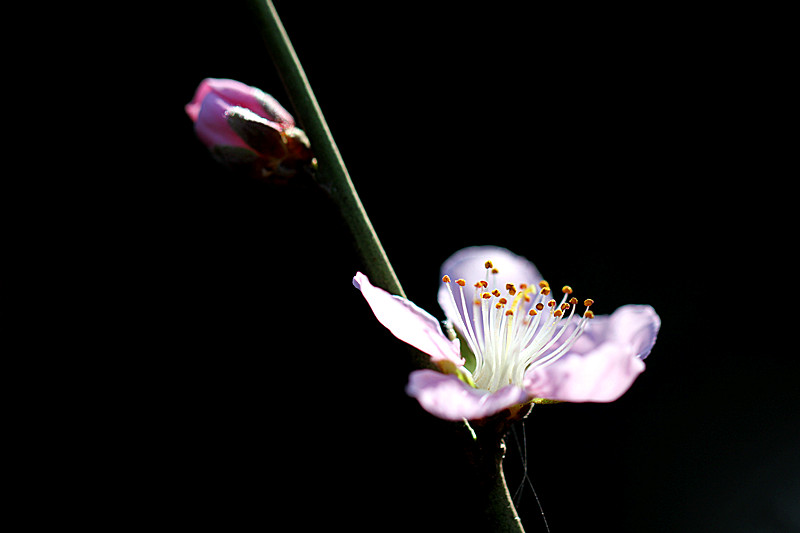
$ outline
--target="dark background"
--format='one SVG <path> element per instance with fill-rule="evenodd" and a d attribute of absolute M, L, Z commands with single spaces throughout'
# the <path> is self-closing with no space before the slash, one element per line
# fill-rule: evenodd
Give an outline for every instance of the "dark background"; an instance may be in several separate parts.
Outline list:
<path fill-rule="evenodd" d="M 609 404 L 567 404 L 537 407 L 525 423 L 528 473 L 553 533 L 602 529 L 627 532 L 787 532 L 799 529 L 800 473 L 793 311 L 796 285 L 782 254 L 794 249 L 783 121 L 783 38 L 768 13 L 706 12 L 678 6 L 520 11 L 504 4 L 474 8 L 427 2 L 370 5 L 352 2 L 277 1 L 277 6 L 362 199 L 410 300 L 443 319 L 435 299 L 441 262 L 464 245 L 502 245 L 532 260 L 551 284 L 570 284 L 605 314 L 626 303 L 650 303 L 664 322 L 645 372 L 619 401 Z M 128 258 L 142 289 L 129 296 L 148 304 L 131 339 L 158 338 L 134 365 L 142 376 L 141 403 L 132 407 L 131 453 L 119 477 L 135 488 L 123 519 L 147 521 L 156 510 L 169 525 L 302 531 L 380 531 L 401 526 L 427 532 L 444 517 L 462 527 L 472 510 L 458 507 L 460 487 L 448 482 L 452 453 L 437 437 L 443 423 L 426 414 L 403 392 L 408 370 L 406 349 L 377 323 L 350 279 L 361 266 L 335 210 L 317 190 L 299 187 L 280 188 L 234 176 L 211 159 L 182 109 L 203 77 L 230 77 L 261 88 L 292 108 L 245 5 L 198 8 L 189 3 L 150 15 L 138 36 L 150 52 L 131 69 L 157 107 L 131 120 L 150 124 L 136 157 L 146 170 L 133 187 L 146 199 L 131 221 L 137 251 Z M 533 493 L 525 486 L 518 509 L 528 532 L 545 530 Z M 523 483 L 520 451 L 510 435 L 506 471 L 512 493 Z"/>

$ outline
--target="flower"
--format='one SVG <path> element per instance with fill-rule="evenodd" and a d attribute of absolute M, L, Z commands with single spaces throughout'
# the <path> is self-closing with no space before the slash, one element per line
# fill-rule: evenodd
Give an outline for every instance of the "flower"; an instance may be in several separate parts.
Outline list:
<path fill-rule="evenodd" d="M 645 367 L 644 361 L 654 345 L 661 320 L 649 305 L 626 305 L 607 316 L 593 314 L 591 299 L 578 300 L 569 286 L 553 291 L 531 262 L 503 248 L 487 246 L 466 248 L 455 253 L 442 264 L 442 283 L 437 298 L 447 318 L 445 335 L 437 319 L 409 301 L 373 286 L 360 271 L 353 280 L 364 296 L 378 320 L 398 338 L 428 354 L 442 372 L 427 369 L 412 371 L 406 391 L 430 413 L 447 420 L 480 419 L 510 408 L 544 400 L 575 402 L 611 402 L 625 393 Z"/>
<path fill-rule="evenodd" d="M 295 126 L 294 119 L 273 97 L 259 89 L 234 80 L 207 78 L 200 83 L 191 102 L 185 106 L 185 111 L 194 123 L 196 134 L 218 161 L 233 167 L 242 166 L 271 181 L 284 182 L 295 175 L 304 165 L 313 165 L 313 157 L 308 139 L 303 131 Z"/>

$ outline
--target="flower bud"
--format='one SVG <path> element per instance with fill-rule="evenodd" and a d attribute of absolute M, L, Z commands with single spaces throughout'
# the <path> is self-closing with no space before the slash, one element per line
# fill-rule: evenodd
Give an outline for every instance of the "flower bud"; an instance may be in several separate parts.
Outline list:
<path fill-rule="evenodd" d="M 308 139 L 303 131 L 295 126 L 294 118 L 271 96 L 258 89 L 234 80 L 207 78 L 200 83 L 192 101 L 185 106 L 185 110 L 194 123 L 197 136 L 208 147 L 215 159 L 228 166 L 245 169 L 272 182 L 285 183 L 299 171 L 315 164 Z"/>

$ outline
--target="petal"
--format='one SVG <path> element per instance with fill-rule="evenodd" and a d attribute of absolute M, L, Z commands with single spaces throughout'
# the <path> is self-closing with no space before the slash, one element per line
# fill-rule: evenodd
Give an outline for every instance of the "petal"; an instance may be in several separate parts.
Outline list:
<path fill-rule="evenodd" d="M 431 414 L 446 420 L 479 419 L 495 414 L 507 408 L 527 401 L 528 396 L 521 388 L 510 385 L 505 387 L 494 393 L 484 390 L 471 387 L 453 375 L 447 375 L 431 370 L 419 370 L 411 373 L 406 390 L 407 394 L 417 399 L 422 407 Z"/>
<path fill-rule="evenodd" d="M 503 290 L 508 282 L 519 286 L 522 282 L 531 285 L 538 284 L 543 278 L 533 264 L 523 257 L 517 255 L 504 248 L 493 246 L 475 246 L 462 249 L 451 256 L 441 265 L 441 276 L 448 275 L 452 280 L 463 279 L 469 284 L 465 288 L 466 308 L 469 315 L 467 319 L 471 321 L 473 292 L 472 285 L 477 282 L 486 278 L 485 262 L 490 259 L 499 272 L 494 277 L 496 288 Z M 463 312 L 458 287 L 453 287 L 457 308 L 453 308 L 452 300 L 447 285 L 441 284 L 438 295 L 438 301 L 446 316 L 457 325 L 459 317 L 463 317 Z"/>
<path fill-rule="evenodd" d="M 650 353 L 660 327 L 660 318 L 651 306 L 643 305 L 627 305 L 619 308 L 610 315 L 598 315 L 588 323 L 586 330 L 570 349 L 570 353 L 585 354 L 595 349 L 603 343 L 612 342 L 627 346 L 629 351 L 642 360 Z M 561 340 L 554 345 L 554 349 L 561 345 L 574 329 L 575 324 L 571 324 L 567 329 Z"/>
<path fill-rule="evenodd" d="M 459 348 L 460 344 L 457 339 L 451 341 L 445 336 L 437 319 L 405 298 L 392 295 L 382 289 L 373 286 L 365 275 L 359 272 L 353 279 L 354 286 L 359 289 L 367 301 L 379 322 L 385 326 L 389 331 L 399 339 L 430 355 L 433 361 L 449 360 L 458 365 L 463 365 L 464 361 L 461 357 Z"/>
<path fill-rule="evenodd" d="M 571 402 L 610 402 L 617 399 L 628 390 L 637 377 L 645 368 L 645 363 L 624 345 L 608 342 L 585 354 L 573 353 L 566 355 L 557 362 L 549 366 L 532 370 L 526 374 L 524 387 L 527 392 L 535 397 Z"/>
<path fill-rule="evenodd" d="M 660 327 L 660 318 L 652 307 L 645 305 L 628 305 L 618 308 L 613 314 L 598 316 L 590 321 L 585 332 L 561 359 L 549 366 L 528 371 L 525 378 L 525 388 L 531 395 L 542 398 L 574 402 L 609 402 L 617 399 L 626 392 L 645 367 L 643 360 L 651 351 Z"/>
<path fill-rule="evenodd" d="M 209 94 L 203 101 L 199 111 L 195 125 L 195 130 L 198 137 L 207 147 L 211 148 L 218 145 L 227 146 L 233 146 L 249 149 L 248 145 L 236 134 L 228 123 L 226 113 L 231 107 L 221 98 L 213 94 Z"/>
<path fill-rule="evenodd" d="M 618 308 L 611 316 L 609 322 L 609 336 L 619 343 L 624 343 L 630 346 L 631 350 L 641 359 L 645 359 L 654 346 L 661 322 L 660 318 L 653 308 L 647 305 L 628 305 Z"/>

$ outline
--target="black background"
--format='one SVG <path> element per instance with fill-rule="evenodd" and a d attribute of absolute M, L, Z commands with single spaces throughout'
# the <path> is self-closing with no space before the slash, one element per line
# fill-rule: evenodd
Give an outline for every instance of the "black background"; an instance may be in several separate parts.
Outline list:
<path fill-rule="evenodd" d="M 662 317 L 662 329 L 644 373 L 621 399 L 611 404 L 566 404 L 536 407 L 526 422 L 528 472 L 552 531 L 699 532 L 797 531 L 800 472 L 793 314 L 795 285 L 782 254 L 795 248 L 790 224 L 789 173 L 781 165 L 789 147 L 782 126 L 784 78 L 781 31 L 770 31 L 771 16 L 670 6 L 624 9 L 520 10 L 505 4 L 450 8 L 441 3 L 365 4 L 352 2 L 277 1 L 279 10 L 363 202 L 410 299 L 443 319 L 435 299 L 441 262 L 464 245 L 502 245 L 532 260 L 551 284 L 570 284 L 603 314 L 629 303 L 650 303 Z M 361 266 L 345 228 L 324 196 L 304 187 L 280 188 L 234 176 L 211 159 L 182 109 L 203 77 L 233 78 L 261 88 L 292 107 L 245 6 L 198 6 L 151 12 L 137 36 L 149 52 L 130 72 L 154 107 L 130 119 L 149 126 L 134 157 L 145 170 L 134 187 L 145 199 L 130 222 L 136 242 L 130 257 L 148 313 L 130 340 L 159 339 L 134 363 L 143 383 L 130 417 L 137 429 L 122 440 L 134 447 L 118 477 L 133 489 L 124 519 L 149 521 L 157 510 L 168 525 L 303 531 L 380 531 L 401 526 L 427 532 L 445 518 L 462 527 L 472 510 L 458 507 L 458 487 L 448 483 L 451 451 L 435 438 L 442 425 L 404 395 L 408 352 L 374 318 L 350 279 Z M 518 509 L 528 532 L 545 530 L 534 496 L 526 485 Z M 512 493 L 523 483 L 520 451 L 510 435 L 506 471 Z"/>

